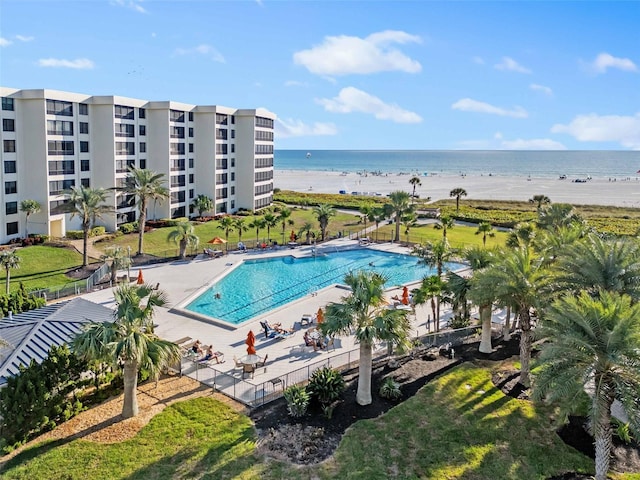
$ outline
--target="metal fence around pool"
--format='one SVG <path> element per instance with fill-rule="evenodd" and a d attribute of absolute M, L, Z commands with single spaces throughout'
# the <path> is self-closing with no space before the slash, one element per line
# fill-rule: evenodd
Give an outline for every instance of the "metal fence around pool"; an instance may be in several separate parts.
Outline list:
<path fill-rule="evenodd" d="M 278 376 L 268 378 L 264 381 L 243 380 L 241 368 L 231 373 L 221 372 L 210 366 L 184 358 L 181 367 L 181 373 L 215 389 L 221 393 L 252 408 L 260 406 L 282 397 L 285 389 L 291 385 L 306 384 L 316 370 L 326 366 L 343 372 L 357 365 L 359 358 L 359 347 L 342 352 L 327 352 L 327 356 L 306 366 Z M 417 337 L 424 347 L 441 347 L 449 344 L 454 347 L 478 338 L 480 327 L 474 326 L 453 330 L 446 330 Z M 387 354 L 386 344 L 382 343 L 374 346 L 373 359 L 379 359 Z M 259 375 L 268 375 L 269 364 L 265 367 L 257 368 L 255 373 Z"/>

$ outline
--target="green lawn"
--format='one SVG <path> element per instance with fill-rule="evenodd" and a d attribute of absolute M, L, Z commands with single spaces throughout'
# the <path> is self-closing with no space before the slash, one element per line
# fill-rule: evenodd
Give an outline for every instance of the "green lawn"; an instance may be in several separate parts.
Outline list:
<path fill-rule="evenodd" d="M 72 283 L 72 280 L 65 275 L 66 270 L 82 265 L 82 255 L 75 250 L 70 248 L 57 247 L 37 245 L 18 249 L 17 254 L 21 260 L 19 269 L 10 270 L 11 290 L 17 290 L 20 282 L 23 282 L 27 290 L 34 290 L 61 286 Z M 3 269 L 0 273 L 0 285 L 5 286 L 6 273 Z"/>
<path fill-rule="evenodd" d="M 456 225 L 455 227 L 447 230 L 447 238 L 452 248 L 466 248 L 483 245 L 483 239 L 481 234 L 476 235 L 477 227 Z M 427 241 L 432 242 L 442 239 L 442 230 L 434 228 L 433 224 L 427 224 L 411 228 L 409 234 L 409 241 L 412 243 L 423 243 Z M 487 237 L 486 247 L 491 248 L 495 246 L 501 246 L 505 244 L 508 234 L 507 232 L 494 230 L 495 237 Z M 380 226 L 377 237 L 380 241 L 389 241 L 395 234 L 395 224 L 390 225 L 386 223 Z M 400 229 L 400 236 L 401 242 L 406 242 L 407 238 L 401 224 Z M 376 232 L 369 235 L 372 239 L 376 240 Z"/>
<path fill-rule="evenodd" d="M 83 479 L 166 479 L 181 478 L 294 479 L 444 479 L 541 479 L 567 471 L 593 472 L 593 462 L 564 444 L 554 432 L 548 408 L 535 408 L 531 403 L 506 397 L 492 384 L 488 370 L 465 364 L 450 371 L 424 388 L 415 396 L 377 419 L 361 421 L 348 431 L 332 459 L 319 465 L 297 468 L 277 461 L 267 461 L 255 452 L 256 437 L 249 419 L 212 399 L 202 398 L 174 404 L 153 419 L 135 438 L 119 444 L 103 445 L 80 440 L 63 443 L 44 443 L 26 450 L 8 462 L 1 474 L 6 479 L 40 478 L 45 471 L 48 478 Z M 640 475 L 617 475 L 616 479 L 639 480 Z"/>

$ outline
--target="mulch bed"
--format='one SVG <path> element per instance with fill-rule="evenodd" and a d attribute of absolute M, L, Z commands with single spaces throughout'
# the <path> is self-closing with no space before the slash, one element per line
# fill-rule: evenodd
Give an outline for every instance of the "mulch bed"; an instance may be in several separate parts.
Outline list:
<path fill-rule="evenodd" d="M 100 263 L 93 263 L 83 267 L 77 267 L 69 270 L 64 274 L 68 277 L 75 280 L 80 280 L 88 278 L 91 275 L 99 268 L 103 265 Z"/>

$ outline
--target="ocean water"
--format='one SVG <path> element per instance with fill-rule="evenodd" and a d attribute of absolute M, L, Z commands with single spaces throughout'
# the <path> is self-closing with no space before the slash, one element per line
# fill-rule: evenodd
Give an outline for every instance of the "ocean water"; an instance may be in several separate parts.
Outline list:
<path fill-rule="evenodd" d="M 640 176 L 640 151 L 505 151 L 501 150 L 483 151 L 408 151 L 324 150 L 276 150 L 274 157 L 274 168 L 278 170 L 306 170 L 352 172 L 363 171 L 389 173 L 407 172 L 422 175 L 458 175 L 463 174 L 476 175 L 551 177 L 557 177 L 561 175 L 600 178 L 623 178 Z"/>

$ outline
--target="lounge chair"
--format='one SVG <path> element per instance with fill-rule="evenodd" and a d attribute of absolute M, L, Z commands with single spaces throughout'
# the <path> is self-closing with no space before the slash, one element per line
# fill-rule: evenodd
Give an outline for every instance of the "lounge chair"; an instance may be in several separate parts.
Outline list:
<path fill-rule="evenodd" d="M 269 327 L 267 323 L 260 320 L 260 324 L 264 331 L 265 339 L 268 338 L 274 338 L 278 335 L 277 331 Z"/>
<path fill-rule="evenodd" d="M 244 364 L 238 360 L 236 356 L 234 355 L 233 359 L 235 364 L 235 369 L 243 369 Z"/>
<path fill-rule="evenodd" d="M 251 378 L 255 377 L 254 376 L 255 369 L 256 367 L 252 364 L 243 364 L 243 368 L 242 377 L 244 379 L 246 375 L 250 375 Z"/>

